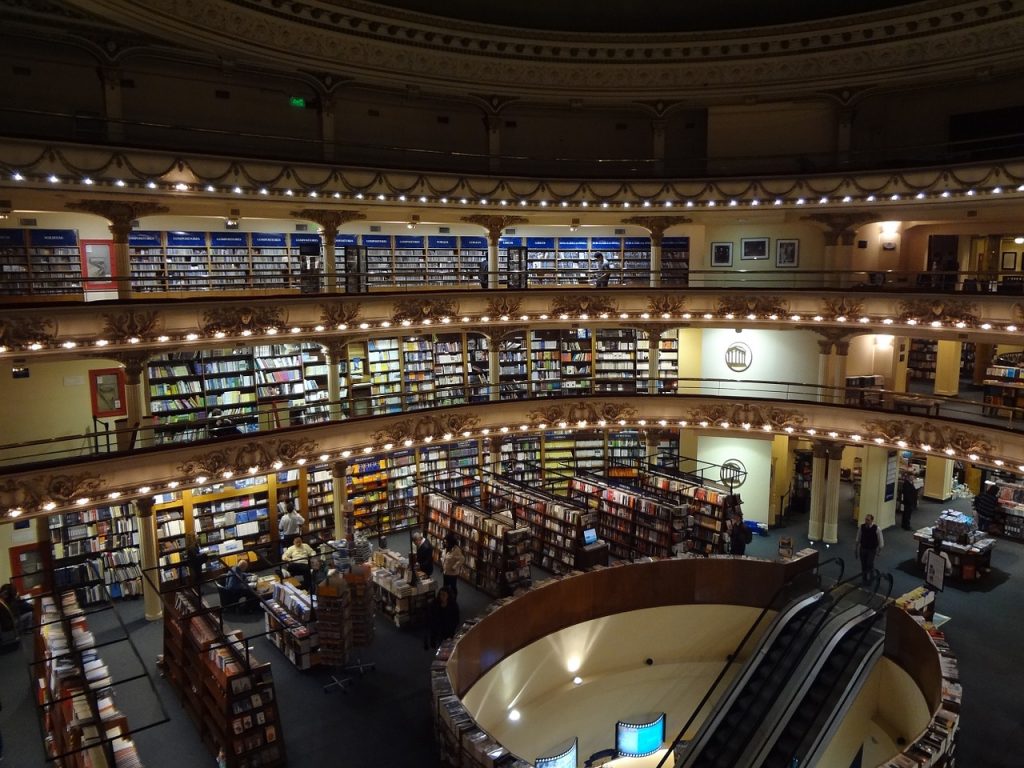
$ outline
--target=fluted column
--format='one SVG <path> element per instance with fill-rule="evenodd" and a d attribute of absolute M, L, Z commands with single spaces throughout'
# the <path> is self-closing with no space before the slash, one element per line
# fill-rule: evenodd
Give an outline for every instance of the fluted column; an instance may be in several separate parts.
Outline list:
<path fill-rule="evenodd" d="M 320 227 L 324 257 L 324 262 L 322 266 L 325 276 L 325 286 L 328 293 L 338 292 L 338 272 L 335 249 L 335 240 L 341 226 L 350 221 L 365 219 L 365 215 L 357 211 L 333 209 L 303 209 L 290 212 L 293 217 L 314 222 Z"/>
<path fill-rule="evenodd" d="M 500 371 L 500 358 L 499 351 L 502 337 L 493 336 L 488 339 L 488 381 L 489 387 L 488 392 L 490 401 L 497 401 L 501 399 Z"/>
<path fill-rule="evenodd" d="M 129 450 L 132 432 L 136 435 L 135 447 L 144 447 L 149 443 L 142 431 L 142 426 L 147 413 L 146 396 L 142 375 L 149 357 L 147 352 L 119 353 L 111 356 L 123 366 L 125 377 L 125 394 L 126 408 L 125 429 L 118 431 L 118 450 Z"/>
<path fill-rule="evenodd" d="M 824 339 L 817 342 L 819 346 L 818 365 L 818 385 L 822 387 L 829 387 L 831 382 L 830 373 L 830 366 L 833 343 L 832 339 Z M 818 392 L 818 401 L 823 402 L 831 401 L 831 397 L 827 390 L 823 389 Z"/>
<path fill-rule="evenodd" d="M 483 227 L 487 231 L 488 243 L 488 288 L 493 289 L 497 288 L 499 284 L 499 276 L 498 272 L 499 266 L 498 251 L 499 241 L 503 230 L 510 226 L 528 223 L 527 219 L 521 216 L 505 215 L 494 215 L 476 214 L 462 217 L 462 221 Z M 524 280 L 522 287 L 527 286 Z"/>
<path fill-rule="evenodd" d="M 821 541 L 823 537 L 823 530 L 825 510 L 827 461 L 828 455 L 827 444 L 820 442 L 814 442 L 813 447 L 810 505 L 807 537 L 811 541 Z"/>
<path fill-rule="evenodd" d="M 338 461 L 331 464 L 333 493 L 334 539 L 339 540 L 345 538 L 348 531 L 347 519 L 351 514 L 352 508 L 348 500 L 348 489 L 346 479 L 347 461 Z"/>
<path fill-rule="evenodd" d="M 132 222 L 142 217 L 169 212 L 166 206 L 148 202 L 134 202 L 86 199 L 77 202 L 67 203 L 65 207 L 71 210 L 100 216 L 108 221 L 113 243 L 114 276 L 117 286 L 117 295 L 119 299 L 128 299 L 132 297 L 130 257 L 128 243 L 128 236 L 132 229 Z"/>
<path fill-rule="evenodd" d="M 334 421 L 340 420 L 345 417 L 341 402 L 341 394 L 339 365 L 345 358 L 348 343 L 344 341 L 333 341 L 323 345 L 328 368 L 327 380 L 329 404 L 329 420 Z"/>
<path fill-rule="evenodd" d="M 162 616 L 162 604 L 158 589 L 159 580 L 156 520 L 153 508 L 154 504 L 152 497 L 145 496 L 137 499 L 133 502 L 138 519 L 140 562 L 143 574 L 142 579 L 145 618 L 150 621 L 159 620 Z"/>
<path fill-rule="evenodd" d="M 845 388 L 849 347 L 850 342 L 846 340 L 835 341 L 834 371 L 833 372 L 834 377 L 833 384 L 835 388 L 833 391 L 833 400 L 835 403 L 842 404 L 845 398 Z"/>
<path fill-rule="evenodd" d="M 691 218 L 680 216 L 635 216 L 622 219 L 623 224 L 639 226 L 649 231 L 652 243 L 651 252 L 650 286 L 655 287 L 661 287 L 661 252 L 664 233 L 670 227 L 692 222 Z"/>
<path fill-rule="evenodd" d="M 656 328 L 652 328 L 648 333 L 648 375 L 647 390 L 648 394 L 657 394 L 660 380 L 660 342 L 661 334 Z"/>
<path fill-rule="evenodd" d="M 823 213 L 806 215 L 802 218 L 820 224 L 825 230 L 825 242 L 823 250 L 823 263 L 821 268 L 824 272 L 822 284 L 827 287 L 845 287 L 850 280 L 846 273 L 851 267 L 857 228 L 877 218 L 868 214 Z M 854 281 L 860 282 L 864 279 L 857 276 Z"/>
<path fill-rule="evenodd" d="M 839 444 L 829 444 L 827 448 L 827 474 L 825 491 L 822 540 L 826 543 L 831 544 L 838 542 L 838 521 L 839 495 L 843 446 Z"/>

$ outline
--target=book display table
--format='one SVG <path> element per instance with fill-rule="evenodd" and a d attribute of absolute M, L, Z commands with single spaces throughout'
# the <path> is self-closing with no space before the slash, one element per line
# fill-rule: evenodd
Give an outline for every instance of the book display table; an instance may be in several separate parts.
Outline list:
<path fill-rule="evenodd" d="M 991 566 L 991 555 L 996 540 L 980 532 L 969 533 L 969 542 L 964 544 L 944 539 L 941 544 L 941 551 L 948 554 L 952 568 L 949 578 L 965 581 L 971 581 L 983 578 L 988 574 Z M 914 532 L 914 538 L 918 544 L 917 559 L 920 563 L 925 551 L 933 547 L 933 527 L 926 527 Z"/>

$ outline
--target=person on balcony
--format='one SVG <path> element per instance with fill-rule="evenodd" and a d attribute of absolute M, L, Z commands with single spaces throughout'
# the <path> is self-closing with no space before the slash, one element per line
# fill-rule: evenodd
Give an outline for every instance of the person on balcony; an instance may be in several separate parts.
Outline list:
<path fill-rule="evenodd" d="M 611 274 L 611 266 L 602 252 L 596 252 L 594 256 L 597 262 L 593 271 L 593 275 L 594 287 L 599 288 L 603 288 L 608 287 Z"/>

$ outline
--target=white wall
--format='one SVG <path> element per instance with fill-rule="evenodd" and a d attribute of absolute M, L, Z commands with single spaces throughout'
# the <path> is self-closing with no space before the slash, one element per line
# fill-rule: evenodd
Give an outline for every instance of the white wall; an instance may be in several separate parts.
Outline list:
<path fill-rule="evenodd" d="M 776 382 L 793 382 L 816 386 L 818 375 L 818 336 L 811 331 L 788 331 L 742 330 L 741 334 L 731 329 L 705 329 L 703 333 L 703 341 L 699 372 L 686 372 L 684 360 L 680 362 L 681 376 L 738 380 L 743 381 L 756 380 Z M 745 372 L 735 372 L 726 365 L 725 352 L 730 345 L 741 340 L 751 348 L 753 362 Z M 732 384 L 718 389 L 707 388 L 704 394 L 723 394 L 748 393 L 755 397 L 758 389 L 765 389 L 757 385 Z M 777 392 L 779 388 L 768 388 Z"/>
<path fill-rule="evenodd" d="M 743 501 L 742 507 L 745 519 L 767 523 L 771 489 L 772 439 L 755 439 L 709 436 L 699 436 L 698 441 L 697 459 L 720 465 L 731 459 L 739 460 L 746 468 L 748 473 L 746 481 L 737 490 Z M 718 480 L 717 476 L 709 479 Z"/>

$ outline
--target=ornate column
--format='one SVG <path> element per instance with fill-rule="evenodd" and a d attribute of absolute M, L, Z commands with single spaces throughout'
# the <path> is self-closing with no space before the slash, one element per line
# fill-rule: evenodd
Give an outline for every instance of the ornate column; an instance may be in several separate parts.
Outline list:
<path fill-rule="evenodd" d="M 833 401 L 838 404 L 843 404 L 845 397 L 845 386 L 850 340 L 835 340 L 834 375 L 833 385 L 835 388 L 833 392 Z"/>
<path fill-rule="evenodd" d="M 658 388 L 660 381 L 660 342 L 662 330 L 661 326 L 653 325 L 646 329 L 636 329 L 639 331 L 646 330 L 648 334 L 648 370 L 647 393 L 653 395 L 658 393 Z"/>
<path fill-rule="evenodd" d="M 352 514 L 352 508 L 348 500 L 348 489 L 346 479 L 347 461 L 338 461 L 331 464 L 333 492 L 334 540 L 344 539 L 348 531 L 347 518 Z"/>
<path fill-rule="evenodd" d="M 810 541 L 821 541 L 823 537 L 826 491 L 826 478 L 828 451 L 827 445 L 822 442 L 813 442 L 813 450 L 811 487 L 811 493 L 807 536 Z"/>
<path fill-rule="evenodd" d="M 499 278 L 498 244 L 503 230 L 510 226 L 528 223 L 528 218 L 512 215 L 494 215 L 477 214 L 462 217 L 462 221 L 483 227 L 487 231 L 488 241 L 488 289 L 498 288 Z"/>
<path fill-rule="evenodd" d="M 146 447 L 148 440 L 144 438 L 142 431 L 143 422 L 147 414 L 147 400 L 142 376 L 149 358 L 149 353 L 140 351 L 119 353 L 110 356 L 121 364 L 124 369 L 126 410 L 125 429 L 119 429 L 117 434 L 119 450 L 129 450 L 132 433 L 136 434 L 135 447 Z"/>
<path fill-rule="evenodd" d="M 156 520 L 153 509 L 154 503 L 151 496 L 143 496 L 133 502 L 138 520 L 140 552 L 145 618 L 150 621 L 159 620 L 162 616 L 162 604 L 159 593 L 158 551 Z"/>
<path fill-rule="evenodd" d="M 329 403 L 329 417 L 331 421 L 337 421 L 346 417 L 341 403 L 339 363 L 345 359 L 347 348 L 347 340 L 337 339 L 322 345 L 324 350 L 328 367 L 327 379 Z"/>
<path fill-rule="evenodd" d="M 818 385 L 822 387 L 829 387 L 831 382 L 830 373 L 830 364 L 832 357 L 833 340 L 829 339 L 822 339 L 817 342 L 819 346 L 818 369 Z M 823 389 L 818 392 L 818 402 L 826 402 L 831 400 L 829 393 Z"/>
<path fill-rule="evenodd" d="M 838 542 L 838 517 L 841 464 L 843 444 L 827 444 L 827 474 L 825 491 L 822 540 L 826 543 L 831 544 Z"/>
<path fill-rule="evenodd" d="M 823 274 L 822 286 L 827 287 L 846 287 L 851 283 L 867 282 L 865 277 L 845 275 L 845 271 L 850 269 L 852 265 L 856 231 L 863 224 L 876 220 L 875 216 L 864 214 L 821 213 L 808 215 L 803 218 L 821 225 L 825 231 L 824 262 L 821 267 Z"/>
<path fill-rule="evenodd" d="M 500 373 L 500 361 L 499 352 L 500 346 L 503 340 L 508 334 L 504 333 L 500 335 L 492 334 L 488 339 L 488 399 L 491 401 L 497 401 L 501 399 Z"/>
<path fill-rule="evenodd" d="M 692 222 L 691 218 L 680 216 L 635 216 L 622 219 L 623 224 L 639 226 L 648 230 L 651 236 L 651 260 L 650 287 L 661 287 L 661 252 L 664 233 L 670 227 Z"/>
<path fill-rule="evenodd" d="M 335 240 L 341 226 L 349 221 L 365 219 L 365 215 L 357 211 L 334 209 L 303 209 L 290 212 L 293 217 L 311 221 L 319 225 L 323 243 L 324 261 L 322 268 L 326 277 L 326 290 L 331 293 L 338 292 L 338 273 L 335 250 Z"/>
<path fill-rule="evenodd" d="M 108 220 L 113 243 L 113 256 L 114 276 L 117 286 L 118 299 L 127 299 L 132 297 L 130 260 L 128 245 L 128 236 L 132 228 L 132 222 L 142 217 L 169 212 L 167 207 L 156 203 L 85 199 L 77 202 L 68 203 L 64 206 L 70 210 L 96 215 Z"/>

